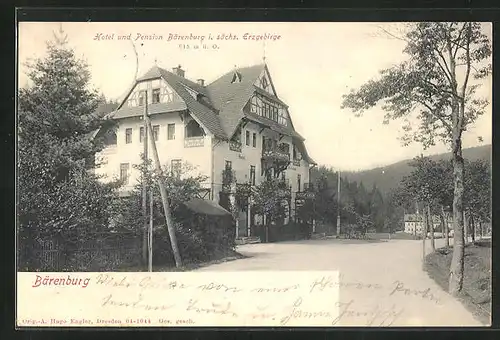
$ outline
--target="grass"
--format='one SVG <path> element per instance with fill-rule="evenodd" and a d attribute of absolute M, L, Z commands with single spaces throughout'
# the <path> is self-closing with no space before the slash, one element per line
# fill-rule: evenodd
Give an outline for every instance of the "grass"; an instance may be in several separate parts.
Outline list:
<path fill-rule="evenodd" d="M 491 324 L 491 240 L 484 240 L 466 246 L 465 250 L 464 267 L 464 275 L 463 288 L 458 298 L 464 305 L 478 320 L 484 324 Z M 427 255 L 426 260 L 425 269 L 431 278 L 434 279 L 446 292 L 448 289 L 448 278 L 452 257 L 452 249 L 439 248 L 436 252 Z"/>

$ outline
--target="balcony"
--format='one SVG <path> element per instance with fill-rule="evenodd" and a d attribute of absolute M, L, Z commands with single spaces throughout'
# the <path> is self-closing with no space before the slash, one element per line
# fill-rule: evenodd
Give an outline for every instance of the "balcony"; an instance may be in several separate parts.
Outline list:
<path fill-rule="evenodd" d="M 272 160 L 282 162 L 289 162 L 290 158 L 289 145 L 285 143 L 278 144 L 274 141 L 270 139 L 266 139 L 263 145 L 262 154 L 262 158 L 266 160 Z"/>
<path fill-rule="evenodd" d="M 292 163 L 294 167 L 295 166 L 300 166 L 300 164 L 301 160 L 299 159 L 293 159 Z"/>
<path fill-rule="evenodd" d="M 236 140 L 232 140 L 230 141 L 229 142 L 229 148 L 231 151 L 240 152 L 242 151 L 242 143 L 240 141 Z"/>
<path fill-rule="evenodd" d="M 203 147 L 204 145 L 204 136 L 196 136 L 198 137 L 193 137 L 185 138 L 184 143 L 184 147 L 186 148 L 199 147 Z"/>
<path fill-rule="evenodd" d="M 299 192 L 296 192 L 296 199 L 310 200 L 315 198 L 315 194 L 313 186 L 309 183 L 304 183 L 304 190 Z"/>
<path fill-rule="evenodd" d="M 278 195 L 285 198 L 291 196 L 291 187 L 288 179 L 280 179 L 278 183 Z"/>

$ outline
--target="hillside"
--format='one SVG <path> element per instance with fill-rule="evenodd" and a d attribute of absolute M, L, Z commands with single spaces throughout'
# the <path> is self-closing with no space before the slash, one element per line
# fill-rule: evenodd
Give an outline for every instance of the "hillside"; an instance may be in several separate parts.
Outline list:
<path fill-rule="evenodd" d="M 387 193 L 398 185 L 402 178 L 410 173 L 412 168 L 408 165 L 409 159 L 374 169 L 373 169 L 356 172 L 346 172 L 342 174 L 350 181 L 362 182 L 366 188 L 370 188 L 375 184 L 383 194 Z M 491 160 L 491 145 L 486 145 L 464 149 L 463 150 L 463 154 L 464 158 L 473 161 L 478 159 Z M 451 153 L 444 153 L 431 156 L 429 157 L 436 161 L 451 158 Z"/>

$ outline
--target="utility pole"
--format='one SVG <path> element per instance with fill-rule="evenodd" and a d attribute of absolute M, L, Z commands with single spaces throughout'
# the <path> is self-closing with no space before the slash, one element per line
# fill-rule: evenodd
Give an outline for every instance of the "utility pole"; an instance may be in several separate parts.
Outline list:
<path fill-rule="evenodd" d="M 341 185 L 341 181 L 340 168 L 338 171 L 338 177 L 337 204 L 337 218 L 336 233 L 336 237 L 339 238 L 340 236 L 340 195 Z"/>
<path fill-rule="evenodd" d="M 143 170 L 143 174 L 142 182 L 143 180 L 142 195 L 142 201 L 143 223 L 143 232 L 142 253 L 143 263 L 146 264 L 148 255 L 148 228 L 147 205 L 147 189 L 148 191 L 147 179 L 146 172 L 147 174 L 148 154 L 148 140 L 147 136 L 148 132 L 147 119 L 148 111 L 147 113 L 148 108 L 147 91 L 145 91 L 145 104 L 143 117 L 144 123 L 143 127 L 144 131 L 143 138 Z"/>
<path fill-rule="evenodd" d="M 154 206 L 153 195 L 153 191 L 151 187 L 150 192 L 150 207 L 149 222 L 148 243 L 148 271 L 150 272 L 154 271 L 152 269 L 152 259 L 153 253 L 152 249 L 153 245 L 153 210 Z"/>
<path fill-rule="evenodd" d="M 177 242 L 174 225 L 169 204 L 168 199 L 166 188 L 162 178 L 163 173 L 162 171 L 158 153 L 150 120 L 148 114 L 145 117 L 151 141 L 152 150 L 160 191 L 166 222 L 176 266 L 178 268 L 182 266 L 182 262 Z"/>

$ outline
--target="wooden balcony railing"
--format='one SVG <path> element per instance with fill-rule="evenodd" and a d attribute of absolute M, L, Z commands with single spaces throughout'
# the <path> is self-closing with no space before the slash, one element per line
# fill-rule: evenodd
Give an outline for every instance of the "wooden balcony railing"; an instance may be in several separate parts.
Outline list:
<path fill-rule="evenodd" d="M 263 145 L 262 152 L 262 157 L 266 159 L 272 159 L 280 161 L 290 161 L 290 157 L 289 146 L 288 144 L 284 143 L 277 144 L 274 140 L 266 139 Z"/>
<path fill-rule="evenodd" d="M 231 140 L 230 142 L 229 140 L 229 149 L 232 151 L 241 152 L 242 150 L 242 143 L 239 141 L 235 140 Z"/>
<path fill-rule="evenodd" d="M 315 193 L 312 184 L 308 183 L 304 183 L 304 187 L 303 191 L 296 192 L 296 198 L 299 199 L 314 199 L 315 197 Z"/>

